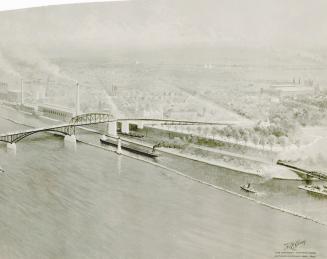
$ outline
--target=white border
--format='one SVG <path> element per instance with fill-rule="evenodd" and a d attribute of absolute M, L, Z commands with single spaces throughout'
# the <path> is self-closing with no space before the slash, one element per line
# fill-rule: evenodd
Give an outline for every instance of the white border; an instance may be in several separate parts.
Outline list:
<path fill-rule="evenodd" d="M 72 4 L 81 3 L 102 2 L 124 1 L 127 1 L 125 0 L 0 0 L 0 11 L 4 11 L 21 9 L 26 8 L 37 7 L 53 5 Z"/>

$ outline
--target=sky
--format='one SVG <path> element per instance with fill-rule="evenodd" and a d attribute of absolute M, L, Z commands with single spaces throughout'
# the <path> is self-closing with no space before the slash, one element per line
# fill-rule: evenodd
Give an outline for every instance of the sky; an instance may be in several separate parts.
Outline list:
<path fill-rule="evenodd" d="M 302 49 L 317 49 L 327 47 L 327 18 L 325 14 L 327 9 L 327 1 L 323 0 L 134 0 L 130 1 L 54 6 L 0 12 L 0 25 L 1 41 L 0 46 L 3 53 L 18 52 L 24 53 L 29 49 L 36 49 L 56 55 L 64 55 L 70 53 L 103 53 L 107 50 L 128 48 L 141 49 L 203 47 L 267 48 Z"/>

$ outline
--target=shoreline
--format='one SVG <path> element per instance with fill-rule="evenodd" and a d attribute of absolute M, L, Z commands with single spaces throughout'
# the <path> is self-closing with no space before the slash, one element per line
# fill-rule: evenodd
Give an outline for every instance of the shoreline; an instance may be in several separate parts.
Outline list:
<path fill-rule="evenodd" d="M 223 164 L 216 161 L 211 161 L 203 159 L 201 159 L 195 156 L 190 155 L 182 154 L 178 152 L 173 152 L 170 150 L 162 150 L 162 148 L 159 148 L 160 151 L 163 152 L 173 155 L 181 157 L 206 164 L 223 168 L 235 171 L 239 173 L 243 173 L 253 175 L 255 175 L 259 177 L 263 177 L 264 178 L 265 176 L 261 174 L 253 172 L 253 171 L 241 168 Z M 287 178 L 279 177 L 272 177 L 272 179 L 285 180 L 293 180 L 302 181 L 302 179 L 300 177 L 296 178 L 290 178 L 292 177 Z"/>
<path fill-rule="evenodd" d="M 267 175 L 260 173 L 256 172 L 253 170 L 239 167 L 231 165 L 215 160 L 211 160 L 196 156 L 197 155 L 187 154 L 182 153 L 177 149 L 171 149 L 163 147 L 156 148 L 161 152 L 191 160 L 207 164 L 212 166 L 216 166 L 222 168 L 232 170 L 238 173 L 242 173 L 251 175 L 255 175 L 264 178 L 269 178 L 281 180 L 291 180 L 302 181 L 302 178 L 301 178 L 295 173 L 289 170 L 288 175 L 277 175 L 275 176 L 271 175 Z M 145 146 L 151 147 L 153 146 L 148 146 L 147 144 L 139 141 L 133 140 L 127 137 L 121 137 L 121 139 L 129 142 Z M 270 163 L 259 161 L 262 163 L 266 165 L 267 167 L 272 166 L 280 167 L 279 165 L 275 164 L 268 164 Z M 246 157 L 243 158 L 246 159 Z"/>
<path fill-rule="evenodd" d="M 238 173 L 244 174 L 255 175 L 263 178 L 268 177 L 263 174 L 258 173 L 249 169 L 242 168 L 217 161 L 208 160 L 208 159 L 201 158 L 197 156 L 189 154 L 184 154 L 176 150 L 171 150 L 167 148 L 161 147 L 157 149 L 161 152 L 171 155 L 188 159 L 209 165 L 218 167 L 234 171 Z M 303 181 L 299 176 L 292 172 L 289 173 L 293 175 L 285 176 L 268 176 L 273 179 L 284 180 L 292 180 Z M 10 118 L 0 115 L 0 118 L 2 118 L 17 124 L 32 128 L 36 128 L 36 127 L 22 122 L 16 121 Z M 146 143 L 141 143 L 135 139 L 131 140 L 131 139 L 125 137 L 121 137 L 122 140 L 133 142 L 137 144 L 148 146 Z M 61 122 L 61 121 L 49 118 L 42 116 L 39 117 L 50 122 Z M 98 131 L 84 127 L 82 125 L 81 129 L 95 133 L 101 135 Z M 15 108 L 4 106 L 2 103 L 1 108 L 9 109 L 15 112 L 21 112 L 21 111 L 14 109 Z M 32 116 L 33 115 L 29 113 L 23 112 L 23 113 L 27 115 Z M 54 132 L 50 134 L 55 134 Z"/>
<path fill-rule="evenodd" d="M 284 208 L 275 206 L 267 203 L 238 193 L 216 185 L 209 183 L 193 177 L 185 174 L 175 169 L 167 167 L 167 166 L 138 157 L 129 154 L 123 153 L 116 155 L 122 155 L 129 158 L 138 160 L 164 169 L 168 171 L 176 174 L 180 176 L 199 183 L 210 187 L 215 189 L 244 199 L 269 208 L 300 218 L 325 226 L 327 226 L 327 222 L 324 222 L 308 216 L 298 213 L 292 211 Z M 104 150 L 104 151 L 116 153 L 116 151 L 98 145 L 79 139 L 76 140 L 83 144 L 87 145 Z M 17 124 L 22 125 L 29 127 L 34 127 L 13 120 L 11 119 L 7 119 L 10 121 Z M 196 161 L 208 164 L 209 163 L 197 160 Z M 52 134 L 58 135 L 55 133 L 49 133 Z M 2 115 L 1 118 L 5 119 Z M 96 133 L 99 134 L 101 133 Z"/>
<path fill-rule="evenodd" d="M 225 192 L 232 195 L 237 196 L 244 199 L 269 208 L 272 209 L 277 210 L 281 212 L 307 220 L 311 221 L 313 222 L 327 227 L 327 222 L 324 222 L 314 218 L 306 216 L 302 214 L 294 212 L 290 210 L 272 205 L 262 201 L 257 200 L 227 189 L 207 182 L 201 180 L 185 174 L 179 171 L 157 163 L 128 154 L 124 153 L 120 153 L 122 154 L 117 154 L 141 161 L 164 169 L 171 172 L 188 179 L 199 183 L 208 186 L 217 190 Z M 116 151 L 111 150 L 104 147 L 81 140 L 78 140 L 80 143 L 104 150 L 104 151 L 116 153 Z"/>

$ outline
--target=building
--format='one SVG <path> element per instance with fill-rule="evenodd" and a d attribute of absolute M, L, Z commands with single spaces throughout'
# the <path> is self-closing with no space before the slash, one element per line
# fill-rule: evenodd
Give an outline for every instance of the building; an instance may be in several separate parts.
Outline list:
<path fill-rule="evenodd" d="M 25 104 L 20 105 L 20 109 L 23 111 L 33 114 L 37 114 L 37 107 L 29 104 L 23 103 Z"/>
<path fill-rule="evenodd" d="M 300 85 L 293 83 L 276 83 L 278 84 L 273 84 L 269 87 L 271 88 L 275 88 L 273 89 L 280 88 L 284 88 L 293 87 L 297 87 Z"/>
<path fill-rule="evenodd" d="M 71 109 L 64 107 L 57 106 L 45 104 L 43 104 L 38 106 L 38 113 L 46 117 L 51 118 L 57 120 L 65 121 L 69 121 L 73 116 L 74 118 L 74 111 Z"/>
<path fill-rule="evenodd" d="M 282 83 L 278 83 L 272 84 L 269 88 L 265 89 L 261 88 L 261 93 L 264 93 L 278 98 L 289 97 L 307 96 L 314 95 L 316 91 L 312 84 L 313 81 L 309 81 L 305 84 L 301 84 L 300 78 L 297 84 L 294 78 L 292 83 L 288 83 L 290 82 Z"/>
<path fill-rule="evenodd" d="M 7 98 L 8 88 L 8 84 L 4 82 L 0 82 L 0 100 L 6 100 Z"/>
<path fill-rule="evenodd" d="M 11 103 L 15 103 L 17 104 L 21 102 L 21 91 L 19 90 L 8 90 L 7 92 L 7 96 L 5 100 Z"/>
<path fill-rule="evenodd" d="M 288 97 L 307 96 L 311 96 L 315 94 L 315 89 L 311 87 L 284 86 L 282 87 L 278 87 L 266 89 L 263 90 L 264 93 L 275 96 L 280 98 L 284 97 Z"/>

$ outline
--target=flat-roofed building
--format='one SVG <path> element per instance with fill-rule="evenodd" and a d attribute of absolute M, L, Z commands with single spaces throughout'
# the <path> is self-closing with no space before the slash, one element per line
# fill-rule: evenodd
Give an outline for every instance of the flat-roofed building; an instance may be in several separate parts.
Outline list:
<path fill-rule="evenodd" d="M 53 105 L 45 104 L 43 104 L 38 106 L 38 112 L 42 114 L 43 116 L 58 120 L 65 121 L 69 121 L 73 116 L 74 118 L 74 111 L 71 109 L 64 107 L 57 106 Z"/>
<path fill-rule="evenodd" d="M 273 85 L 269 88 L 265 89 L 262 89 L 262 93 L 263 93 L 278 97 L 278 98 L 287 97 L 307 96 L 311 96 L 315 94 L 316 91 L 314 87 L 303 86 L 297 85 L 291 85 L 293 84 L 285 85 L 287 84 L 281 85 Z"/>
<path fill-rule="evenodd" d="M 13 103 L 17 104 L 21 102 L 21 91 L 19 90 L 8 90 L 6 99 L 5 100 L 11 103 Z"/>
<path fill-rule="evenodd" d="M 8 84 L 5 82 L 0 82 L 0 99 L 2 100 L 6 100 L 8 91 Z"/>

